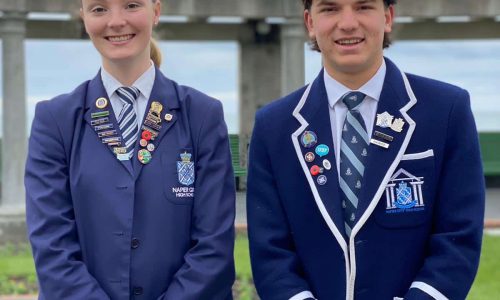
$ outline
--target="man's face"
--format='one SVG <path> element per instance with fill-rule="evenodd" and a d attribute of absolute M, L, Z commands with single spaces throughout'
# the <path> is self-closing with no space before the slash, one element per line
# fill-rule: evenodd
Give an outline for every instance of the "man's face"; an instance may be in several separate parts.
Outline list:
<path fill-rule="evenodd" d="M 383 44 L 384 34 L 391 32 L 394 13 L 393 7 L 385 7 L 383 0 L 313 0 L 311 8 L 303 13 L 310 39 L 316 39 L 321 51 L 324 65 L 327 70 L 331 75 L 340 73 L 351 75 L 370 73 L 374 74 L 382 62 L 383 56 Z"/>

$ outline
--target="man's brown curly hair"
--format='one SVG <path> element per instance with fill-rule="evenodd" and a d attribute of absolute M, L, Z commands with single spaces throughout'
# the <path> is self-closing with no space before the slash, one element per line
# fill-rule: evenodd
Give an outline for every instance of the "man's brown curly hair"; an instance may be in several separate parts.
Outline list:
<path fill-rule="evenodd" d="M 384 36 L 383 44 L 383 48 L 388 48 L 391 44 L 391 40 L 390 35 L 386 33 Z M 321 52 L 318 45 L 316 39 L 311 39 L 310 44 L 311 49 L 316 51 Z M 302 2 L 304 6 L 304 10 L 308 10 L 311 8 L 313 0 L 302 0 Z M 383 0 L 386 7 L 396 4 L 397 0 Z"/>

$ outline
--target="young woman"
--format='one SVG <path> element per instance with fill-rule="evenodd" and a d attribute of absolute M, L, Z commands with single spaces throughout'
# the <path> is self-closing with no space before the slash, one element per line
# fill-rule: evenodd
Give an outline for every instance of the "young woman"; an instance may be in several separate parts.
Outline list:
<path fill-rule="evenodd" d="M 40 285 L 40 299 L 171 299 L 178 300 L 197 299 L 232 299 L 231 288 L 234 278 L 233 246 L 234 242 L 234 184 L 226 126 L 224 122 L 221 103 L 191 88 L 178 85 L 159 72 L 160 54 L 151 38 L 153 27 L 158 24 L 161 8 L 160 0 L 82 0 L 81 15 L 87 32 L 102 58 L 102 67 L 96 77 L 83 83 L 71 92 L 37 104 L 30 140 L 25 179 L 27 206 L 27 223 Z"/>

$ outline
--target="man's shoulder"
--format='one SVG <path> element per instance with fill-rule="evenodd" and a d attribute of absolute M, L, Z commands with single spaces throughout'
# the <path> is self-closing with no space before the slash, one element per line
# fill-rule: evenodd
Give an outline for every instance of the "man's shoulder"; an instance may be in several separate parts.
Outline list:
<path fill-rule="evenodd" d="M 280 121 L 284 121 L 291 118 L 295 119 L 293 116 L 293 112 L 297 106 L 303 95 L 307 87 L 305 86 L 283 97 L 277 99 L 264 106 L 257 111 L 256 118 L 259 119 L 271 119 L 277 122 Z"/>
<path fill-rule="evenodd" d="M 456 85 L 452 84 L 442 81 L 434 79 L 413 74 L 407 74 L 407 76 L 413 91 L 416 93 L 423 95 L 442 96 L 454 96 L 463 93 L 468 93 L 464 89 Z"/>

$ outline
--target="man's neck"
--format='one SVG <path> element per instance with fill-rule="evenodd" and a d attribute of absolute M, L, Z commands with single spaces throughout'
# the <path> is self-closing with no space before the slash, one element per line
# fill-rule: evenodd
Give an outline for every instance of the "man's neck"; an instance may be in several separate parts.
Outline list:
<path fill-rule="evenodd" d="M 357 90 L 369 81 L 376 74 L 383 62 L 383 56 L 378 63 L 374 64 L 372 68 L 360 71 L 354 70 L 341 70 L 331 66 L 327 64 L 324 65 L 326 70 L 330 76 L 340 83 L 352 90 Z"/>

